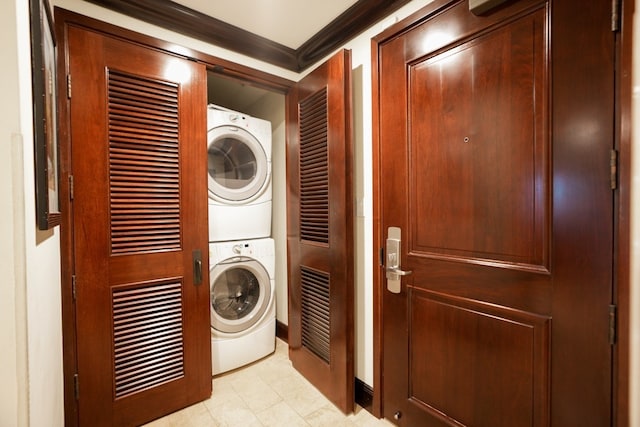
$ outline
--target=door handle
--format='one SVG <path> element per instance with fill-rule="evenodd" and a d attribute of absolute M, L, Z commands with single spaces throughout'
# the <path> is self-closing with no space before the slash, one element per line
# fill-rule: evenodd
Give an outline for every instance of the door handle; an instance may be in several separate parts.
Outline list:
<path fill-rule="evenodd" d="M 194 285 L 200 285 L 202 282 L 202 258 L 200 250 L 195 250 L 192 252 L 193 260 L 193 269 L 194 281 Z"/>
<path fill-rule="evenodd" d="M 393 293 L 401 293 L 401 277 L 412 274 L 412 271 L 408 271 L 402 270 L 400 265 L 401 251 L 401 229 L 398 227 L 388 227 L 388 236 L 386 242 L 386 267 L 385 267 L 387 283 L 387 289 Z"/>
<path fill-rule="evenodd" d="M 390 267 L 386 268 L 387 278 L 391 275 L 403 276 L 412 274 L 412 270 L 407 271 L 401 270 L 395 267 Z"/>

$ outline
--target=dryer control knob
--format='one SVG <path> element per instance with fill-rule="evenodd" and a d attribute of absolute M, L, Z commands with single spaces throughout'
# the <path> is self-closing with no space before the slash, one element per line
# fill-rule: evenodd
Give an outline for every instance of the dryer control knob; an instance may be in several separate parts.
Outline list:
<path fill-rule="evenodd" d="M 241 254 L 242 250 L 242 249 L 241 245 L 237 244 L 232 247 L 232 251 L 236 254 Z"/>

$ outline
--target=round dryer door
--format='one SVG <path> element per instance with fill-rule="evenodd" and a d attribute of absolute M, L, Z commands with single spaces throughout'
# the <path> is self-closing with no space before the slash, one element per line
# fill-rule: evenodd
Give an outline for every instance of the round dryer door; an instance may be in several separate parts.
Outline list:
<path fill-rule="evenodd" d="M 268 161 L 263 147 L 255 137 L 244 129 L 234 126 L 226 125 L 211 129 L 208 134 L 208 180 L 209 196 L 214 199 L 218 199 L 224 202 L 230 202 L 243 203 L 259 196 L 266 186 L 268 179 Z"/>
<path fill-rule="evenodd" d="M 227 333 L 239 333 L 245 331 L 261 319 L 270 302 L 271 294 L 271 286 L 268 274 L 262 265 L 254 260 L 240 262 L 220 263 L 213 268 L 210 275 L 211 309 L 211 326 L 216 330 Z"/>

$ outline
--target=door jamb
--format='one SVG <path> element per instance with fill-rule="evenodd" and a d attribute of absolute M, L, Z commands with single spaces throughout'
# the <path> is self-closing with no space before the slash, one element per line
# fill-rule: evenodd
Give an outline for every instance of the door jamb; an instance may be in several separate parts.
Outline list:
<path fill-rule="evenodd" d="M 614 347 L 613 386 L 613 425 L 619 427 L 629 426 L 630 420 L 630 350 L 631 326 L 630 320 L 631 306 L 631 279 L 630 275 L 631 261 L 631 227 L 630 223 L 631 213 L 631 157 L 633 149 L 632 128 L 633 123 L 632 110 L 632 65 L 633 43 L 633 17 L 635 6 L 635 0 L 621 0 L 621 23 L 619 32 L 616 36 L 616 60 L 618 64 L 614 77 L 616 81 L 615 96 L 615 132 L 617 136 L 615 143 L 619 153 L 618 176 L 618 190 L 614 200 L 614 263 L 614 287 L 613 304 L 617 304 L 617 342 Z"/>

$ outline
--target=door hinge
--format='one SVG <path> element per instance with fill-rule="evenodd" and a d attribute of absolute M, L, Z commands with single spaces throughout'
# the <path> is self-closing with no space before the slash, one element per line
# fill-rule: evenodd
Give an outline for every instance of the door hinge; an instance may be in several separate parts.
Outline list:
<path fill-rule="evenodd" d="M 71 99 L 71 76 L 69 73 L 67 76 L 67 95 L 68 99 Z"/>
<path fill-rule="evenodd" d="M 611 14 L 611 30 L 614 32 L 618 32 L 620 29 L 620 9 L 621 11 L 620 4 L 620 0 L 611 0 L 611 5 L 612 9 Z"/>
<path fill-rule="evenodd" d="M 68 179 L 69 181 L 69 197 L 71 201 L 74 199 L 74 180 L 73 175 L 69 175 Z"/>
<path fill-rule="evenodd" d="M 612 149 L 610 153 L 610 186 L 613 191 L 617 188 L 618 176 L 618 153 L 616 149 Z"/>
<path fill-rule="evenodd" d="M 610 345 L 615 345 L 617 337 L 617 309 L 616 305 L 609 305 L 609 341 Z"/>
<path fill-rule="evenodd" d="M 71 280 L 72 291 L 72 295 L 74 302 L 76 299 L 76 275 L 72 275 Z"/>
<path fill-rule="evenodd" d="M 75 399 L 78 400 L 79 400 L 79 377 L 77 373 L 75 374 L 74 375 L 74 380 L 73 378 L 74 384 L 74 391 Z"/>

